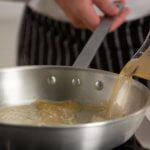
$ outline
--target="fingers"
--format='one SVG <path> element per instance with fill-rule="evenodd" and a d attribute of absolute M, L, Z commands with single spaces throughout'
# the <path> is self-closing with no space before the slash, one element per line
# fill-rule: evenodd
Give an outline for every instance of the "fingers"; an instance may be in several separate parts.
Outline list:
<path fill-rule="evenodd" d="M 114 2 L 117 1 L 121 2 L 124 6 L 125 4 L 125 0 L 114 0 L 116 1 L 112 0 L 94 0 L 95 4 L 103 11 L 105 15 L 110 16 L 120 15 L 115 19 L 115 20 L 110 30 L 111 31 L 113 31 L 119 27 L 124 22 L 126 18 L 129 13 L 129 9 L 127 8 L 125 8 L 120 12 L 119 8 L 118 8 Z"/>
<path fill-rule="evenodd" d="M 78 19 L 79 18 L 72 17 L 74 18 L 70 19 L 71 24 L 73 24 L 73 26 L 77 28 L 84 29 L 85 27 L 86 26 L 82 23 L 83 22 Z"/>
<path fill-rule="evenodd" d="M 100 22 L 100 18 L 97 16 L 95 11 L 93 7 L 92 8 L 93 2 L 92 0 L 82 0 L 82 3 L 81 0 L 56 0 L 56 1 L 58 4 L 62 9 L 66 15 L 69 19 L 72 24 L 76 27 L 81 28 L 87 28 L 91 30 L 94 30 Z"/>
<path fill-rule="evenodd" d="M 124 8 L 120 14 L 115 20 L 112 26 L 111 27 L 110 32 L 111 32 L 118 28 L 124 21 L 129 13 L 130 12 L 128 8 Z"/>
<path fill-rule="evenodd" d="M 106 15 L 113 16 L 118 14 L 119 12 L 119 8 L 114 4 L 112 0 L 94 0 L 94 2 L 97 6 L 98 8 L 99 6 L 100 10 L 102 10 Z"/>
<path fill-rule="evenodd" d="M 78 28 L 86 28 L 93 31 L 100 23 L 101 22 L 101 18 L 98 16 L 97 15 L 93 7 L 93 4 L 96 4 L 104 13 L 105 14 L 111 16 L 117 15 L 119 13 L 119 9 L 113 2 L 113 0 L 82 0 L 82 3 L 81 0 L 55 0 L 62 9 L 73 25 Z M 118 26 L 122 24 L 126 17 L 129 11 L 126 7 L 121 13 L 117 19 L 116 17 L 115 23 L 114 21 L 112 28 L 111 26 L 111 31 L 115 30 Z M 116 0 L 119 1 L 123 2 L 126 0 Z"/>
<path fill-rule="evenodd" d="M 100 23 L 100 17 L 98 16 L 97 15 L 92 5 L 93 5 L 92 1 L 90 0 L 82 0 L 82 6 L 81 4 L 79 9 L 78 7 L 78 11 L 81 13 L 79 15 L 80 21 L 81 19 L 86 28 L 91 29 L 89 30 L 94 30 Z"/>
<path fill-rule="evenodd" d="M 120 0 L 121 3 L 125 4 L 126 0 Z"/>

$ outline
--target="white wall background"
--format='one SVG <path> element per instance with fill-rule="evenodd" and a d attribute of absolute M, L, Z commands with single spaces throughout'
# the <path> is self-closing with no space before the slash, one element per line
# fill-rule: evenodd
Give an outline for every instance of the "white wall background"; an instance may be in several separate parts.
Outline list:
<path fill-rule="evenodd" d="M 13 2 L 6 2 L 0 1 L 0 68 L 3 67 L 7 67 L 16 65 L 16 50 L 17 36 L 19 27 L 20 19 L 21 18 L 24 6 L 24 4 L 23 3 Z"/>

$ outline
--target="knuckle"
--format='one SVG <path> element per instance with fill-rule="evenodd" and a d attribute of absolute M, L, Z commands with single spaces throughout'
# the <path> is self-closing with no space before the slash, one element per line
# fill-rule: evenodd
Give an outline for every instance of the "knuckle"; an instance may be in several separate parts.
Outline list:
<path fill-rule="evenodd" d="M 74 27 L 79 28 L 81 27 L 81 23 L 78 21 L 74 19 L 70 21 L 72 22 L 71 23 Z"/>
<path fill-rule="evenodd" d="M 91 22 L 90 26 L 93 28 L 95 28 L 100 24 L 100 20 L 98 19 L 96 20 Z"/>

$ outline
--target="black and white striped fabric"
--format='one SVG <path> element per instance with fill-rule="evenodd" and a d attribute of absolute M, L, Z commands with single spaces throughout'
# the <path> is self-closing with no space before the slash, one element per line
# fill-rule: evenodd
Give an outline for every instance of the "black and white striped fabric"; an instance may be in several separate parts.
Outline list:
<path fill-rule="evenodd" d="M 68 65 L 66 66 L 72 65 L 90 36 L 91 32 L 87 30 L 83 30 L 77 29 L 68 23 L 65 23 L 54 20 L 33 11 L 28 7 L 26 7 L 25 12 L 23 19 L 19 37 L 18 58 L 18 65 Z M 112 33 L 108 34 L 107 38 L 104 41 L 102 45 L 96 55 L 90 66 L 92 68 L 101 69 L 119 73 L 121 69 L 124 65 L 139 48 L 143 42 L 150 28 L 150 16 L 137 20 L 123 24 L 119 29 Z"/>

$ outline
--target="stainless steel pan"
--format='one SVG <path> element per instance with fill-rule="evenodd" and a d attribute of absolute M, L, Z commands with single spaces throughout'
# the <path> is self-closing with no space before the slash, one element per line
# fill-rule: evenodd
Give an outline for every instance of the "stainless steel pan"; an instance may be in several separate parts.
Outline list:
<path fill-rule="evenodd" d="M 44 127 L 30 126 L 24 125 L 0 124 L 0 149 L 5 150 L 5 149 L 12 150 L 100 150 L 111 149 L 125 142 L 133 135 L 140 125 L 144 117 L 146 108 L 148 104 L 150 94 L 149 89 L 140 83 L 135 81 L 132 85 L 127 106 L 127 116 L 113 120 L 111 120 L 95 123 L 72 125 L 65 125 Z M 89 62 L 84 63 L 86 59 L 82 62 L 83 59 L 78 59 L 75 63 L 74 67 L 46 66 L 36 66 L 5 69 L 0 70 L 0 107 L 5 106 L 11 106 L 29 103 L 36 99 L 47 99 L 59 101 L 70 99 L 75 101 L 79 101 L 83 103 L 98 103 L 107 100 L 110 95 L 114 81 L 117 75 L 112 73 L 100 70 L 88 69 L 85 68 Z M 94 34 L 95 38 L 99 34 Z M 79 68 L 80 64 L 84 68 Z M 108 25 L 105 31 L 107 31 L 109 26 Z"/>
<path fill-rule="evenodd" d="M 11 150 L 59 150 L 99 150 L 110 149 L 115 147 L 125 142 L 133 135 L 140 125 L 144 117 L 145 110 L 149 99 L 149 90 L 143 85 L 137 82 L 133 82 L 131 90 L 131 94 L 129 96 L 130 102 L 129 100 L 127 111 L 128 109 L 128 115 L 125 117 L 119 118 L 115 120 L 111 120 L 97 123 L 84 124 L 76 125 L 64 125 L 58 126 L 42 127 L 0 124 L 0 145 L 4 145 Z M 95 103 L 106 100 L 110 94 L 112 87 L 112 85 L 116 77 L 116 74 L 99 70 L 85 69 L 77 69 L 70 67 L 40 66 L 36 67 L 32 66 L 33 67 L 24 67 L 11 69 L 1 70 L 0 73 L 0 106 L 6 106 L 24 104 L 36 99 L 65 100 L 69 99 L 82 102 Z M 0 149 L 3 150 L 1 146 Z"/>

